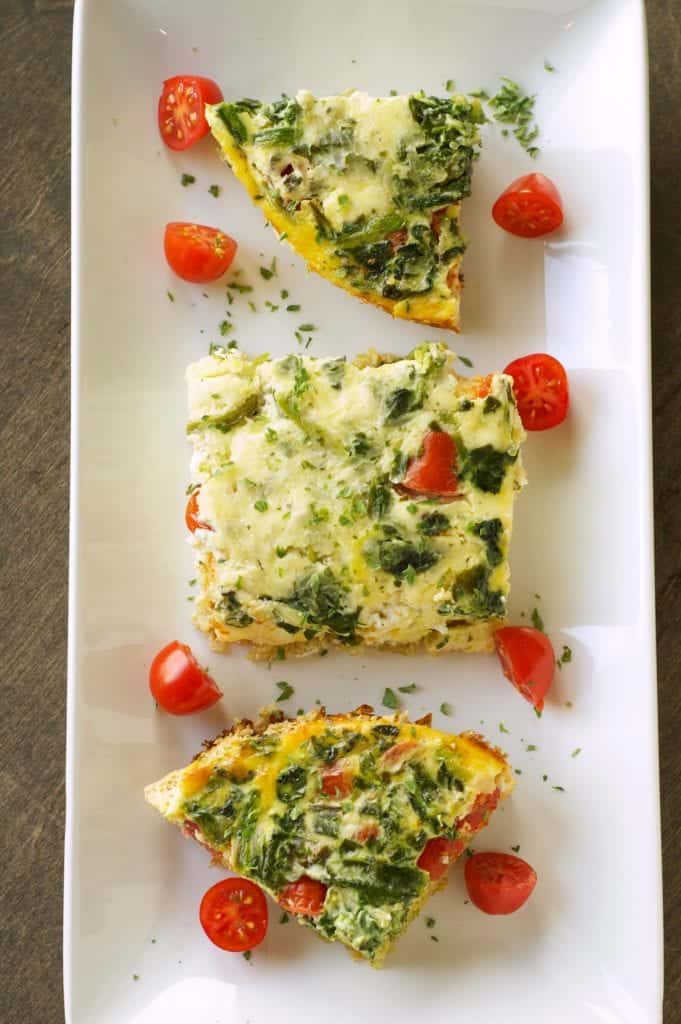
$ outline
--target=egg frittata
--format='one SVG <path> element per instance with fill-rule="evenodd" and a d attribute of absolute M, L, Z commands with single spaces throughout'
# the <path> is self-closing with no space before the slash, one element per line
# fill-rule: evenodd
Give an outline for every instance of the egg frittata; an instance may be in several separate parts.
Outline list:
<path fill-rule="evenodd" d="M 316 901 L 294 916 L 326 940 L 343 942 L 356 955 L 379 967 L 389 949 L 433 891 L 446 881 L 447 869 L 513 786 L 513 775 L 503 755 L 475 734 L 449 735 L 430 727 L 430 716 L 412 724 L 403 715 L 374 716 L 370 707 L 364 706 L 349 714 L 327 716 L 323 709 L 285 721 L 280 712 L 266 713 L 257 725 L 243 721 L 217 739 L 186 768 L 175 771 L 145 789 L 145 799 L 165 817 L 210 850 L 216 862 L 259 885 L 284 906 L 293 910 L 289 894 L 302 884 L 314 887 Z"/>
<path fill-rule="evenodd" d="M 451 371 L 452 354 L 440 343 L 425 343 L 403 358 L 383 357 L 374 352 L 355 361 L 301 355 L 253 358 L 235 349 L 221 348 L 187 368 L 190 414 L 188 433 L 194 447 L 192 485 L 198 520 L 193 535 L 200 587 L 194 602 L 194 620 L 218 649 L 242 640 L 254 645 L 253 656 L 272 657 L 279 649 L 299 655 L 335 644 L 411 649 L 422 643 L 431 652 L 492 649 L 492 632 L 504 618 L 509 587 L 508 552 L 515 492 L 525 483 L 519 448 L 524 437 L 509 377 L 497 372 L 483 378 L 462 378 Z M 446 467 L 451 482 L 447 494 L 420 493 L 408 485 L 425 440 L 436 434 L 451 446 L 453 464 Z"/>
<path fill-rule="evenodd" d="M 459 229 L 460 202 L 470 193 L 473 164 L 480 150 L 479 126 L 485 119 L 479 100 L 459 95 L 442 98 L 417 94 L 374 98 L 358 90 L 320 99 L 303 90 L 294 97 L 285 96 L 270 104 L 251 99 L 206 106 L 206 118 L 232 170 L 276 229 L 313 269 L 339 287 L 401 318 L 453 329 L 459 329 L 460 263 L 466 245 Z"/>

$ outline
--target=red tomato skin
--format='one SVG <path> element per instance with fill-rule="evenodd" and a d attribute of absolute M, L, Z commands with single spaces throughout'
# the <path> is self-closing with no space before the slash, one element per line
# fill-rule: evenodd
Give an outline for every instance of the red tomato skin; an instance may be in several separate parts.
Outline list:
<path fill-rule="evenodd" d="M 213 104 L 219 102 L 224 98 L 220 88 L 213 80 L 199 76 L 188 76 L 178 75 L 164 81 L 158 104 L 158 125 L 161 138 L 167 147 L 175 151 L 180 151 L 188 148 L 209 133 L 210 129 L 205 117 L 204 108 L 205 103 Z"/>
<path fill-rule="evenodd" d="M 204 710 L 212 706 L 222 697 L 222 693 L 211 676 L 200 667 L 188 645 L 173 641 L 157 653 L 151 664 L 149 674 L 149 684 L 152 695 L 157 703 L 168 713 L 176 715 L 185 715 Z"/>
<path fill-rule="evenodd" d="M 460 855 L 463 851 L 465 844 L 461 839 L 448 839 L 444 837 L 438 837 L 428 840 L 417 862 L 417 866 L 428 874 L 432 882 L 436 882 L 445 875 L 449 867 Z"/>
<path fill-rule="evenodd" d="M 199 489 L 195 489 L 190 496 L 187 503 L 185 511 L 185 523 L 189 531 L 193 533 L 199 528 L 203 529 L 212 530 L 212 527 L 200 520 L 199 515 L 198 499 Z"/>
<path fill-rule="evenodd" d="M 467 860 L 464 871 L 464 877 L 470 899 L 477 908 L 490 915 L 504 915 L 513 913 L 526 902 L 534 890 L 537 880 L 536 872 L 527 862 L 511 854 L 491 852 L 476 853 Z"/>
<path fill-rule="evenodd" d="M 206 891 L 202 899 L 199 911 L 200 922 L 208 938 L 221 949 L 230 952 L 242 952 L 254 948 L 262 942 L 266 935 L 268 923 L 268 910 L 265 895 L 257 885 L 244 878 L 228 878 L 219 882 Z"/>
<path fill-rule="evenodd" d="M 333 766 L 333 765 L 323 771 L 322 778 L 322 792 L 327 796 L 334 799 L 343 799 L 350 795 L 352 788 L 352 781 L 347 771 L 341 766 Z"/>
<path fill-rule="evenodd" d="M 458 489 L 458 480 L 453 468 L 456 463 L 457 451 L 453 438 L 445 431 L 429 431 L 424 437 L 422 444 L 422 452 L 413 459 L 408 466 L 402 486 L 411 492 L 447 498 L 455 496 Z"/>
<path fill-rule="evenodd" d="M 456 826 L 457 830 L 463 830 L 470 834 L 477 832 L 488 820 L 490 815 L 497 805 L 500 797 L 500 791 L 497 789 L 488 794 L 480 794 L 477 796 L 472 809 L 468 814 L 456 822 Z"/>
<path fill-rule="evenodd" d="M 322 912 L 328 887 L 321 882 L 304 875 L 300 879 L 285 886 L 278 895 L 278 902 L 283 908 L 295 914 L 300 914 L 306 916 L 317 916 Z"/>
<path fill-rule="evenodd" d="M 538 173 L 532 173 L 514 180 L 497 199 L 492 209 L 493 219 L 501 228 L 514 235 L 526 238 L 537 238 L 557 230 L 563 224 L 563 205 L 561 197 L 554 183 L 545 175 Z"/>
<path fill-rule="evenodd" d="M 498 629 L 494 635 L 495 646 L 505 675 L 527 701 L 531 703 L 540 713 L 543 709 L 545 697 L 551 686 L 555 672 L 555 655 L 550 639 L 542 632 L 531 627 L 518 627 L 511 626 Z"/>
<path fill-rule="evenodd" d="M 535 353 L 515 359 L 505 368 L 504 373 L 512 377 L 514 382 L 514 392 L 521 421 L 527 431 L 540 431 L 550 429 L 560 425 L 566 418 L 569 407 L 569 385 L 566 371 L 560 361 L 545 353 Z"/>
<path fill-rule="evenodd" d="M 236 241 L 218 229 L 188 222 L 171 222 L 166 225 L 164 237 L 164 252 L 169 266 L 178 277 L 191 283 L 209 283 L 218 279 L 225 273 L 233 261 L 237 248 Z"/>

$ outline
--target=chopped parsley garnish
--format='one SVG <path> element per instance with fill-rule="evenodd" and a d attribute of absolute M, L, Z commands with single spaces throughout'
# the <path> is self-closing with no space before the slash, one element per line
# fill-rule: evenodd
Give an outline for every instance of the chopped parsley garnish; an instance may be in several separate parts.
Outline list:
<path fill-rule="evenodd" d="M 175 297 L 173 293 L 171 291 L 167 291 L 167 296 L 170 301 L 173 302 L 175 301 Z"/>
<path fill-rule="evenodd" d="M 298 330 L 301 332 L 308 333 L 317 330 L 317 328 L 315 325 L 308 323 L 303 323 L 305 324 L 299 325 Z"/>
<path fill-rule="evenodd" d="M 512 134 L 531 157 L 536 157 L 540 149 L 534 144 L 540 132 L 537 125 L 533 124 L 535 96 L 526 94 L 519 84 L 502 76 L 502 87 L 495 95 L 489 98 L 488 103 L 493 112 L 494 119 L 498 122 L 513 126 Z"/>
<path fill-rule="evenodd" d="M 502 733 L 509 734 L 509 731 L 505 726 L 503 722 L 499 722 L 499 731 Z"/>
<path fill-rule="evenodd" d="M 248 303 L 249 307 L 254 314 L 258 311 L 254 302 L 249 300 Z"/>
<path fill-rule="evenodd" d="M 510 847 L 513 852 L 517 854 L 520 850 L 520 844 L 516 844 L 518 845 L 512 846 Z"/>
<path fill-rule="evenodd" d="M 231 281 L 226 283 L 226 288 L 233 290 L 241 294 L 245 294 L 249 293 L 253 291 L 253 287 L 249 285 L 242 284 L 235 281 Z"/>
<path fill-rule="evenodd" d="M 386 686 L 382 699 L 382 705 L 390 709 L 395 710 L 400 707 L 400 702 L 398 697 L 392 689 Z"/>
<path fill-rule="evenodd" d="M 221 190 L 220 186 L 216 184 L 211 184 L 208 189 L 209 192 L 212 196 L 217 198 L 220 194 Z"/>
<path fill-rule="evenodd" d="M 418 688 L 414 681 L 406 685 L 398 687 L 399 692 L 409 694 L 416 692 Z"/>
<path fill-rule="evenodd" d="M 286 311 L 291 312 L 298 312 L 301 310 L 301 306 L 298 304 L 290 304 L 286 306 Z"/>
<path fill-rule="evenodd" d="M 430 937 L 431 941 L 438 943 L 439 941 L 438 937 L 434 935 L 431 935 Z"/>
<path fill-rule="evenodd" d="M 532 752 L 537 751 L 538 747 L 534 744 L 528 744 L 526 748 L 527 752 Z"/>
<path fill-rule="evenodd" d="M 279 308 L 278 304 L 273 304 L 270 300 L 265 300 L 265 306 L 272 312 L 276 312 Z"/>
<path fill-rule="evenodd" d="M 453 713 L 453 709 L 451 704 L 447 702 L 441 702 L 439 709 L 442 714 L 446 716 L 451 716 Z"/>
<path fill-rule="evenodd" d="M 458 355 L 457 357 L 461 363 L 470 368 L 472 368 L 474 364 L 468 357 L 462 355 Z"/>
<path fill-rule="evenodd" d="M 541 632 L 545 632 L 544 622 L 538 608 L 534 607 L 531 614 L 531 619 L 533 627 Z"/>
<path fill-rule="evenodd" d="M 558 668 L 561 669 L 564 664 L 569 664 L 572 660 L 572 651 L 570 647 L 566 645 L 563 645 L 561 654 L 556 663 Z"/>
<path fill-rule="evenodd" d="M 430 916 L 425 918 L 425 926 L 430 929 L 434 927 L 436 923 L 436 919 Z"/>
<path fill-rule="evenodd" d="M 573 751 L 571 755 L 572 758 L 576 758 L 580 753 L 581 751 L 581 747 L 576 747 Z"/>
<path fill-rule="evenodd" d="M 252 956 L 252 950 L 246 950 L 242 953 L 243 957 L 246 961 L 250 961 Z"/>
<path fill-rule="evenodd" d="M 552 788 L 557 791 L 561 792 L 565 792 L 565 790 L 563 786 L 558 785 L 554 785 Z"/>
<path fill-rule="evenodd" d="M 272 261 L 269 268 L 265 267 L 261 267 L 259 268 L 261 276 L 266 280 L 271 280 L 276 274 L 276 257 L 273 257 Z"/>
<path fill-rule="evenodd" d="M 225 319 L 219 325 L 219 330 L 221 335 L 224 336 L 230 332 L 234 328 L 234 324 L 230 321 Z"/>
<path fill-rule="evenodd" d="M 264 499 L 259 499 L 254 503 L 254 507 L 258 512 L 264 513 L 269 507 L 268 502 Z"/>
<path fill-rule="evenodd" d="M 279 681 L 275 683 L 280 692 L 276 698 L 276 702 L 282 702 L 287 700 L 295 693 L 294 687 L 286 681 Z"/>
<path fill-rule="evenodd" d="M 556 68 L 550 63 L 548 59 L 544 59 L 544 68 L 547 72 L 551 72 L 552 73 L 556 71 Z"/>
<path fill-rule="evenodd" d="M 447 92 L 451 92 L 455 91 L 455 81 L 449 78 L 445 84 L 445 88 Z"/>
<path fill-rule="evenodd" d="M 185 187 L 196 182 L 196 178 L 193 174 L 183 173 L 181 177 L 181 186 Z"/>

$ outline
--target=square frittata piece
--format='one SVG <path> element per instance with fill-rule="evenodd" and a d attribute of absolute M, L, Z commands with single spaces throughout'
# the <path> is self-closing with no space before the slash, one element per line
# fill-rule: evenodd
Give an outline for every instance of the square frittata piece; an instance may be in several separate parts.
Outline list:
<path fill-rule="evenodd" d="M 190 417 L 187 430 L 194 447 L 190 524 L 201 586 L 194 605 L 194 621 L 220 649 L 238 641 L 252 643 L 254 656 L 270 658 L 279 648 L 298 655 L 337 644 L 410 650 L 421 644 L 430 652 L 491 649 L 493 631 L 504 618 L 509 587 L 508 553 L 515 493 L 525 483 L 519 449 L 524 437 L 509 377 L 497 372 L 483 378 L 463 378 L 451 371 L 453 356 L 444 345 L 428 342 L 401 359 L 371 353 L 354 361 L 297 354 L 278 359 L 252 358 L 237 350 L 219 349 L 188 368 Z"/>

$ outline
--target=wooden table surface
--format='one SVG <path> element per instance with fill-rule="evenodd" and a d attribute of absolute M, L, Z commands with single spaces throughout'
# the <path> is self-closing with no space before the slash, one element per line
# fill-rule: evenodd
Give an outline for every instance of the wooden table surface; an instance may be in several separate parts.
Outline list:
<path fill-rule="evenodd" d="M 0 523 L 2 582 L 0 637 L 4 648 L 0 736 L 3 819 L 0 882 L 3 913 L 0 950 L 3 977 L 0 1018 L 6 1024 L 59 1024 L 64 1021 L 61 973 L 62 856 L 64 817 L 64 757 L 69 433 L 69 166 L 70 66 L 72 3 L 68 0 L 1 0 L 0 29 L 4 46 L 0 76 L 3 128 L 0 323 L 3 399 L 0 410 L 0 450 L 3 454 L 2 513 Z M 657 607 L 666 951 L 665 1024 L 681 1024 L 681 687 L 681 374 L 681 0 L 649 0 L 648 7 L 650 47 L 652 179 L 652 269 Z"/>

